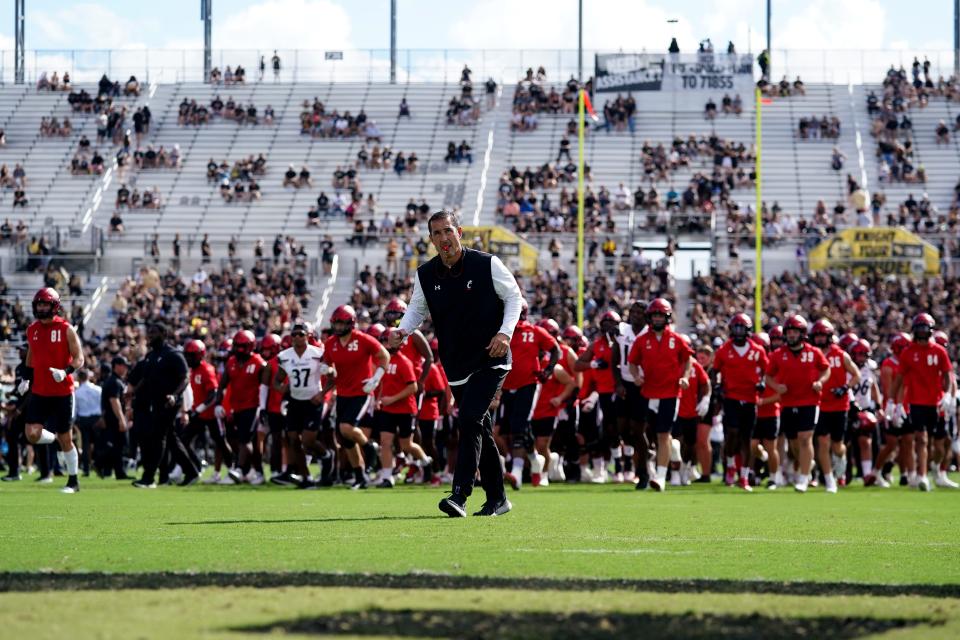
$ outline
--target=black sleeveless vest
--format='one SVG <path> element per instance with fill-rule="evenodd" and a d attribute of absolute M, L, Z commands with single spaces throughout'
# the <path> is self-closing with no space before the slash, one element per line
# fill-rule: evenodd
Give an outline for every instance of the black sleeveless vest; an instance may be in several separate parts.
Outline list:
<path fill-rule="evenodd" d="M 461 260 L 451 270 L 444 266 L 438 255 L 417 269 L 421 287 L 427 303 L 438 340 L 440 357 L 449 380 L 458 381 L 483 368 L 511 363 L 509 350 L 503 358 L 490 358 L 486 348 L 492 338 L 498 333 L 503 321 L 504 305 L 494 288 L 491 272 L 491 254 L 464 248 Z"/>

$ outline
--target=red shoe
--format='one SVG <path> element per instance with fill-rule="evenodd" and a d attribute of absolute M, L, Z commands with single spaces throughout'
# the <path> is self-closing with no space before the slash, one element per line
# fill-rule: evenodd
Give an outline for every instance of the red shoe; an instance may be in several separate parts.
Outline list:
<path fill-rule="evenodd" d="M 430 483 L 432 487 L 437 487 L 441 486 L 441 479 L 438 475 L 434 475 L 431 480 Z"/>
<path fill-rule="evenodd" d="M 725 484 L 728 486 L 733 486 L 736 482 L 736 471 L 732 468 L 728 468 L 725 473 Z"/>
<path fill-rule="evenodd" d="M 838 480 L 838 486 L 842 488 L 847 486 L 847 481 L 845 476 L 841 476 Z"/>
<path fill-rule="evenodd" d="M 541 478 L 541 474 L 537 473 L 533 473 L 532 475 L 531 473 L 531 486 L 536 487 L 540 486 Z"/>
<path fill-rule="evenodd" d="M 504 480 L 515 490 L 519 490 L 521 486 L 519 479 L 510 472 L 504 474 Z"/>
<path fill-rule="evenodd" d="M 876 482 L 876 474 L 872 473 L 864 477 L 864 486 L 868 487 L 873 486 Z"/>
<path fill-rule="evenodd" d="M 739 480 L 738 485 L 740 488 L 748 492 L 752 492 L 752 486 L 750 485 L 749 478 L 745 477 L 741 477 Z"/>

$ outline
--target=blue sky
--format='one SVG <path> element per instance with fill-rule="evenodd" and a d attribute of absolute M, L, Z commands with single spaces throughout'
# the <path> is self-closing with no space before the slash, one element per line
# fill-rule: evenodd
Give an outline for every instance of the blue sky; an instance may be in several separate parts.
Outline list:
<path fill-rule="evenodd" d="M 774 0 L 774 48 L 944 49 L 952 48 L 952 1 L 944 0 L 907 1 L 899 0 Z M 398 0 L 398 47 L 403 48 L 509 48 L 551 49 L 576 47 L 577 0 Z M 214 48 L 387 48 L 389 44 L 389 0 L 214 0 Z M 177 48 L 202 48 L 202 29 L 198 0 L 72 2 L 64 0 L 28 0 L 26 37 L 28 49 Z M 663 50 L 672 34 L 678 36 L 682 49 L 694 48 L 699 38 L 710 36 L 717 45 L 733 38 L 740 50 L 746 50 L 748 38 L 757 52 L 764 36 L 764 0 L 585 0 L 585 47 L 632 50 Z M 13 0 L 0 0 L 0 48 L 12 49 Z M 674 27 L 666 23 L 668 17 L 680 20 Z"/>

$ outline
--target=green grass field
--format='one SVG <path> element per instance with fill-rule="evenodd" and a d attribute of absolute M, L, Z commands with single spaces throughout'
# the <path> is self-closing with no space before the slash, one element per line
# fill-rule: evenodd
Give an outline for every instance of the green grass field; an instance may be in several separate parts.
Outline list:
<path fill-rule="evenodd" d="M 443 492 L 420 487 L 354 492 L 338 489 L 303 492 L 273 487 L 198 487 L 137 491 L 125 483 L 87 479 L 80 494 L 71 497 L 28 481 L 0 485 L 0 616 L 19 637 L 181 637 L 247 637 L 266 632 L 287 637 L 334 635 L 338 637 L 629 637 L 639 628 L 649 637 L 667 634 L 677 638 L 792 637 L 960 637 L 960 492 L 846 489 L 837 494 L 756 491 L 750 495 L 722 486 L 674 488 L 661 495 L 625 487 L 557 485 L 510 494 L 515 510 L 504 518 L 448 520 L 435 507 Z M 48 624 L 47 606 L 67 615 L 72 622 Z M 479 508 L 483 496 L 476 495 L 468 507 Z"/>

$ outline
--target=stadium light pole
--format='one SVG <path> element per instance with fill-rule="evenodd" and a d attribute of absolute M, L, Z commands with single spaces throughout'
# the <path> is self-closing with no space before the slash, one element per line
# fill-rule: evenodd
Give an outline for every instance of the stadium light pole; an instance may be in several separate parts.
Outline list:
<path fill-rule="evenodd" d="M 766 0 L 766 50 L 767 52 L 768 78 L 772 78 L 772 65 L 771 63 L 772 57 L 771 38 L 772 40 L 771 25 L 771 20 L 772 0 Z"/>
<path fill-rule="evenodd" d="M 397 57 L 396 38 L 397 28 L 396 24 L 397 4 L 397 0 L 391 0 L 390 19 L 390 84 L 396 84 L 396 63 Z"/>
<path fill-rule="evenodd" d="M 583 83 L 583 0 L 578 0 L 578 82 Z"/>
<path fill-rule="evenodd" d="M 24 75 L 25 41 L 24 37 L 25 11 L 25 0 L 15 0 L 15 84 L 23 84 L 25 80 Z"/>
<path fill-rule="evenodd" d="M 960 0 L 954 0 L 953 42 L 954 44 L 954 75 L 960 75 Z"/>
<path fill-rule="evenodd" d="M 209 84 L 212 67 L 212 0 L 201 0 L 201 18 L 204 23 L 204 82 Z"/>

